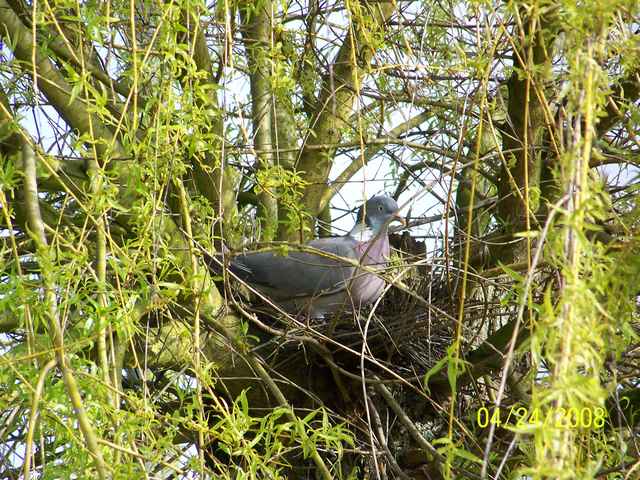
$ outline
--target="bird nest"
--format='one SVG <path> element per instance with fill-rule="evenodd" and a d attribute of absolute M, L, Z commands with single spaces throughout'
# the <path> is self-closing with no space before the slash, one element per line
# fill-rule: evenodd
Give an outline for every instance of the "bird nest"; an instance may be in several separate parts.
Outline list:
<path fill-rule="evenodd" d="M 300 361 L 300 343 L 309 338 L 323 346 L 338 366 L 359 375 L 354 353 L 360 352 L 368 358 L 367 367 L 377 364 L 403 377 L 424 375 L 443 357 L 453 337 L 455 312 L 448 282 L 445 277 L 445 270 L 435 264 L 427 265 L 423 243 L 417 242 L 406 236 L 393 235 L 391 239 L 395 254 L 385 274 L 387 279 L 400 278 L 398 286 L 391 285 L 379 303 L 356 312 L 346 312 L 319 319 L 298 318 L 294 322 L 264 305 L 253 309 L 261 322 L 281 328 L 285 324 L 283 338 L 271 338 L 281 361 L 289 355 L 285 361 Z"/>

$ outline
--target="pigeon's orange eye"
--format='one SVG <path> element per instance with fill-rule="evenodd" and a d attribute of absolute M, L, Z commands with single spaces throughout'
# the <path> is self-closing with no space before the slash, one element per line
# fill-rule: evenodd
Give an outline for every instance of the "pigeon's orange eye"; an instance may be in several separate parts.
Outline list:
<path fill-rule="evenodd" d="M 378 211 L 382 212 L 381 211 L 383 210 L 382 205 L 379 205 L 378 207 Z"/>

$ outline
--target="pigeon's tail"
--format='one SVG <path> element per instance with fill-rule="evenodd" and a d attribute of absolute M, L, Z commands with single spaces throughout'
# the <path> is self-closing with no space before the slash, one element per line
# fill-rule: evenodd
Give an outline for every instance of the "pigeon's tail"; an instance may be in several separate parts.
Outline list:
<path fill-rule="evenodd" d="M 225 254 L 217 253 L 212 255 L 204 250 L 200 250 L 207 266 L 212 274 L 216 276 L 222 276 L 223 272 L 226 266 L 227 271 L 231 273 L 240 279 L 246 281 L 251 276 L 251 272 L 250 268 L 240 261 L 234 259 L 227 263 L 225 261 Z M 226 255 L 230 255 L 227 252 Z"/>
<path fill-rule="evenodd" d="M 251 269 L 247 265 L 240 261 L 234 258 L 229 264 L 229 271 L 234 274 L 238 278 L 244 281 L 248 281 L 252 277 L 253 273 Z"/>
<path fill-rule="evenodd" d="M 203 258 L 209 270 L 213 275 L 220 276 L 222 275 L 224 267 L 224 257 L 222 254 L 216 253 L 212 255 L 202 249 L 200 249 Z"/>
<path fill-rule="evenodd" d="M 244 281 L 248 279 L 251 276 L 252 272 L 250 268 L 242 262 L 237 259 L 228 259 L 231 255 L 231 251 L 222 243 L 221 248 L 222 252 L 211 254 L 198 242 L 192 239 L 193 244 L 201 254 L 211 274 L 217 277 L 222 277 L 225 269 L 232 274 Z"/>

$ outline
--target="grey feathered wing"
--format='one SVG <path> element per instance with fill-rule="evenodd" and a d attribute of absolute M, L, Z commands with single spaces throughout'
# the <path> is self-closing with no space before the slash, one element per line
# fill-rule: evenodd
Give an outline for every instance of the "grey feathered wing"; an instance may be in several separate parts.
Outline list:
<path fill-rule="evenodd" d="M 231 264 L 233 272 L 241 279 L 254 285 L 270 295 L 275 300 L 285 300 L 294 298 L 334 294 L 346 289 L 349 281 L 353 276 L 355 269 L 353 265 L 332 257 L 342 257 L 357 261 L 358 257 L 355 247 L 356 241 L 349 237 L 340 237 L 314 240 L 306 246 L 328 253 L 328 257 L 321 254 L 301 251 L 292 251 L 285 256 L 270 252 L 251 253 L 235 257 Z"/>

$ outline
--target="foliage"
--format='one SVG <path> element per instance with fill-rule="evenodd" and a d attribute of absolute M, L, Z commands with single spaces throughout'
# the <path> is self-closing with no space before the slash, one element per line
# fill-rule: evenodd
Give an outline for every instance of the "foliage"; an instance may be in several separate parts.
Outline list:
<path fill-rule="evenodd" d="M 247 1 L 95 2 L 0 0 L 1 48 L 0 89 L 0 478 L 15 478 L 325 478 L 634 478 L 640 470 L 640 370 L 637 363 L 639 250 L 638 168 L 640 104 L 638 6 L 636 0 L 388 2 L 347 0 L 341 3 Z M 263 309 L 224 272 L 210 272 L 201 251 L 263 247 L 286 253 L 298 242 L 351 225 L 355 208 L 365 197 L 386 189 L 405 205 L 412 234 L 392 237 L 397 255 L 382 274 L 391 284 L 382 301 L 366 310 L 317 322 Z"/>

